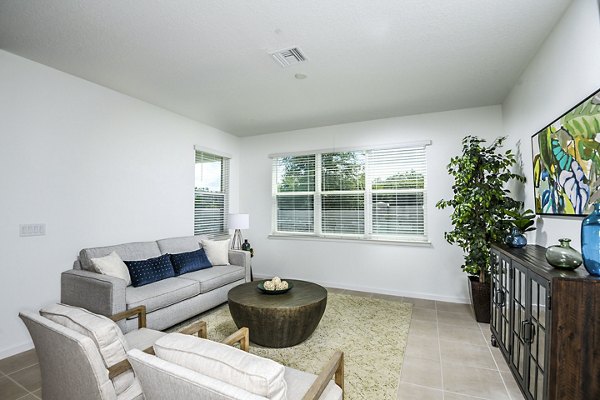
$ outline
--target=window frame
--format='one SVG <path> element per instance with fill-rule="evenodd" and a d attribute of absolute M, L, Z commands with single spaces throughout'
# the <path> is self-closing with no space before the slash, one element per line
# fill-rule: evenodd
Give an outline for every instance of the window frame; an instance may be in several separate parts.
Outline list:
<path fill-rule="evenodd" d="M 217 192 L 205 191 L 199 191 L 194 182 L 194 210 L 193 227 L 194 235 L 202 235 L 212 239 L 219 239 L 229 237 L 228 221 L 230 188 L 230 169 L 231 157 L 213 150 L 195 146 L 194 151 L 195 160 L 194 167 L 198 164 L 199 154 L 204 154 L 209 157 L 221 160 L 220 177 L 220 181 L 221 191 Z M 211 196 L 218 196 L 223 198 L 222 219 L 222 226 L 220 231 L 202 231 L 197 229 L 197 226 L 201 224 L 198 217 L 197 198 L 202 195 Z M 194 178 L 196 179 L 196 170 L 194 168 Z"/>
<path fill-rule="evenodd" d="M 428 167 L 426 146 L 431 145 L 431 140 L 376 147 L 365 147 L 334 149 L 326 149 L 307 152 L 271 154 L 272 164 L 272 222 L 270 238 L 296 238 L 317 240 L 366 241 L 364 242 L 426 244 L 430 243 L 428 235 L 427 222 L 428 218 L 427 207 L 427 171 Z M 407 150 L 414 149 L 422 149 L 424 154 L 424 180 L 422 189 L 372 189 L 373 177 L 369 170 L 369 152 L 389 149 Z M 377 193 L 401 194 L 406 193 L 423 193 L 423 234 L 392 235 L 377 233 L 373 234 L 373 196 Z M 364 160 L 365 185 L 364 190 L 322 190 L 322 155 L 330 153 L 357 152 L 363 151 L 365 155 Z M 322 205 L 323 195 L 351 195 L 354 194 L 364 194 L 363 220 L 364 226 L 363 233 L 328 233 L 322 231 L 323 214 Z M 304 156 L 306 155 L 315 155 L 315 190 L 306 192 L 278 192 L 277 172 L 275 167 L 278 158 L 287 157 Z M 278 230 L 278 215 L 277 200 L 278 196 L 295 195 L 313 195 L 314 215 L 313 232 L 302 232 L 282 231 Z"/>

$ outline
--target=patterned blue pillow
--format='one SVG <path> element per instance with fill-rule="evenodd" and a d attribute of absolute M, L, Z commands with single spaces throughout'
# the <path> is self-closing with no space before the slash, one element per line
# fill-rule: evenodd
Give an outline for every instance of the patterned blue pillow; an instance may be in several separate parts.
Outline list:
<path fill-rule="evenodd" d="M 173 265 L 176 276 L 187 273 L 203 269 L 212 267 L 212 266 L 203 248 L 201 248 L 195 251 L 183 253 L 173 254 L 170 255 L 172 265 Z"/>
<path fill-rule="evenodd" d="M 132 286 L 137 287 L 146 285 L 158 281 L 175 276 L 174 270 L 170 260 L 169 254 L 161 255 L 163 256 L 140 261 L 124 261 L 128 268 L 131 278 Z"/>

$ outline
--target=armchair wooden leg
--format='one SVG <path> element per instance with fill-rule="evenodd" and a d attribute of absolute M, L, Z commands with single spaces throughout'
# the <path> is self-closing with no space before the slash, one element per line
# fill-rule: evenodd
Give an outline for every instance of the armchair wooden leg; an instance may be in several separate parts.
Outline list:
<path fill-rule="evenodd" d="M 248 352 L 249 350 L 249 330 L 247 327 L 243 327 L 238 330 L 222 341 L 222 343 L 229 345 L 233 345 L 238 342 L 241 350 Z"/>

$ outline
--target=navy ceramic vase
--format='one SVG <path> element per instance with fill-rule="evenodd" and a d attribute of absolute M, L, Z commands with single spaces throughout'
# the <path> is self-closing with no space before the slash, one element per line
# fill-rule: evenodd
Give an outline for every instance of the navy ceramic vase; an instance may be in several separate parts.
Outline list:
<path fill-rule="evenodd" d="M 581 234 L 581 239 L 583 262 L 585 268 L 591 276 L 600 276 L 600 203 L 595 203 L 593 212 L 582 221 Z"/>
<path fill-rule="evenodd" d="M 527 240 L 526 238 L 517 227 L 513 227 L 510 234 L 506 237 L 506 244 L 511 247 L 516 248 L 521 248 L 527 245 Z"/>

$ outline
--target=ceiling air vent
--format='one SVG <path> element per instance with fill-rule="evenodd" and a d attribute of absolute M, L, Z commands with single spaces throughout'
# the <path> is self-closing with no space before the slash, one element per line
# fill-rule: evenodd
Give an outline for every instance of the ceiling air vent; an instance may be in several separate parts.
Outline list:
<path fill-rule="evenodd" d="M 283 67 L 288 67 L 288 66 L 304 62 L 306 61 L 306 58 L 300 49 L 296 47 L 284 49 L 269 54 Z"/>

